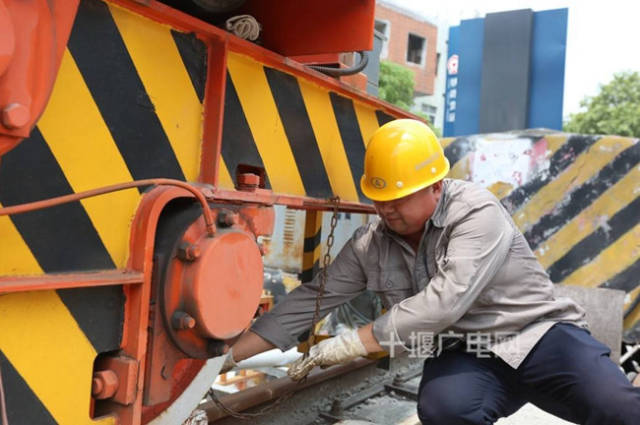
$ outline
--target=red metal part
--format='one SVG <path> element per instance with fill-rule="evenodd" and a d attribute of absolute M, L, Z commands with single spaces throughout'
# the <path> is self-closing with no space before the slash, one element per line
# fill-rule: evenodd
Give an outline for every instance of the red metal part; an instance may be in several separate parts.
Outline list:
<path fill-rule="evenodd" d="M 113 397 L 118 389 L 119 381 L 117 374 L 111 370 L 100 370 L 102 371 L 95 372 L 92 381 L 92 396 L 99 400 Z"/>
<path fill-rule="evenodd" d="M 0 0 L 0 109 L 1 113 L 0 134 L 0 155 L 10 150 L 28 135 L 43 111 L 50 95 L 78 6 L 79 0 L 66 0 L 62 1 L 40 0 L 27 1 L 13 0 Z"/>
<path fill-rule="evenodd" d="M 130 405 L 135 401 L 138 370 L 138 361 L 128 357 L 120 355 L 121 356 L 106 356 L 99 359 L 96 363 L 97 372 L 95 372 L 92 393 L 96 399 L 101 399 L 112 398 L 114 402 L 124 405 Z"/>
<path fill-rule="evenodd" d="M 0 281 L 0 294 L 15 292 L 45 290 L 52 290 L 66 288 L 76 288 L 101 286 L 138 284 L 143 282 L 143 274 L 129 270 L 115 270 L 111 271 L 80 273 L 48 274 L 40 276 L 12 277 L 3 277 Z"/>
<path fill-rule="evenodd" d="M 249 0 L 243 8 L 243 11 L 252 15 L 261 23 L 263 30 L 261 34 L 263 46 L 285 56 L 306 55 L 328 53 L 336 53 L 360 50 L 371 50 L 373 45 L 373 32 L 375 0 L 357 0 L 353 1 L 335 0 L 314 1 L 280 0 L 276 4 L 260 0 Z"/>
<path fill-rule="evenodd" d="M 207 358 L 212 356 L 209 344 L 211 338 L 222 340 L 231 338 L 242 332 L 253 317 L 259 303 L 262 287 L 263 272 L 261 254 L 249 226 L 242 221 L 239 213 L 229 210 L 217 210 L 218 230 L 213 238 L 206 235 L 203 221 L 200 219 L 193 223 L 182 237 L 177 257 L 172 260 L 168 277 L 163 287 L 163 313 L 171 338 L 185 353 L 194 358 Z M 193 320 L 195 326 L 187 326 Z"/>

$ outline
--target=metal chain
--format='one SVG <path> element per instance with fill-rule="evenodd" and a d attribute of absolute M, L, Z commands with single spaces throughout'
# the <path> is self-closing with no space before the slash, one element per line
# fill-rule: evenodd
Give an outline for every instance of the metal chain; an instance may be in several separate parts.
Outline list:
<path fill-rule="evenodd" d="M 327 269 L 331 261 L 331 257 L 330 252 L 334 242 L 334 234 L 338 219 L 338 213 L 340 198 L 337 196 L 329 199 L 330 204 L 332 204 L 332 215 L 330 223 L 330 230 L 326 244 L 327 248 L 323 260 L 323 268 L 321 272 L 319 289 L 316 298 L 315 310 L 308 340 L 308 347 L 310 348 L 315 342 L 315 328 L 317 324 L 320 313 L 320 307 L 326 284 L 327 276 Z M 242 420 L 249 420 L 267 413 L 284 401 L 292 397 L 295 391 L 288 392 L 279 397 L 272 403 L 268 405 L 257 413 L 244 413 L 235 411 L 225 406 L 212 389 L 208 390 L 207 394 L 215 404 L 230 416 Z M 304 358 L 308 357 L 309 350 L 303 355 Z M 306 381 L 306 377 L 298 382 L 300 384 Z"/>
<path fill-rule="evenodd" d="M 310 330 L 309 337 L 307 343 L 308 349 L 302 357 L 307 358 L 311 348 L 315 343 L 316 336 L 315 332 L 315 328 L 319 320 L 321 301 L 324 295 L 327 278 L 327 270 L 331 260 L 331 256 L 330 252 L 334 242 L 334 232 L 337 225 L 339 203 L 341 199 L 337 196 L 329 199 L 333 206 L 333 212 L 330 223 L 330 231 L 326 241 L 327 248 L 323 260 L 323 266 L 320 278 L 320 285 L 316 297 L 315 310 L 313 319 Z"/>

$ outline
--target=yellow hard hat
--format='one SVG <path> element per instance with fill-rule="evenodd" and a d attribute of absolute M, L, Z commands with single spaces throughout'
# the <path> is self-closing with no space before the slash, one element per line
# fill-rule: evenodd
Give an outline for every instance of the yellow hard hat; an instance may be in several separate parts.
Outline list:
<path fill-rule="evenodd" d="M 418 191 L 443 179 L 449 171 L 450 165 L 437 138 L 431 129 L 425 123 L 412 119 L 398 119 L 385 124 L 376 130 L 368 144 L 366 150 L 364 164 L 364 173 L 360 182 L 361 189 L 365 196 L 375 201 L 388 201 L 404 197 Z"/>

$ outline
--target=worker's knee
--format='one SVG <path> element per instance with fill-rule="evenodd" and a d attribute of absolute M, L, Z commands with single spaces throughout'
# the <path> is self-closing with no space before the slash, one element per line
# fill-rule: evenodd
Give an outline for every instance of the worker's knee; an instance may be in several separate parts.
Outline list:
<path fill-rule="evenodd" d="M 417 409 L 419 420 L 425 425 L 465 425 L 484 424 L 482 409 L 475 409 L 467 403 L 461 402 L 460 398 L 455 396 L 453 393 L 449 394 L 444 393 L 436 394 L 423 394 L 419 401 Z"/>

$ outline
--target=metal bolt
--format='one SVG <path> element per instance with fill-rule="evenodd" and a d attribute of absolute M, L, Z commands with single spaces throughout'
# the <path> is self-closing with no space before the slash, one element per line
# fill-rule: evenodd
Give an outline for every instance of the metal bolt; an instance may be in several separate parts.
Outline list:
<path fill-rule="evenodd" d="M 173 313 L 172 318 L 172 325 L 174 329 L 179 330 L 191 329 L 195 327 L 196 323 L 195 319 L 187 313 L 179 310 Z"/>
<path fill-rule="evenodd" d="M 238 214 L 232 211 L 226 210 L 220 210 L 217 217 L 218 225 L 221 227 L 228 227 L 239 224 L 240 220 Z"/>
<path fill-rule="evenodd" d="M 24 126 L 29 122 L 30 116 L 29 111 L 27 107 L 21 104 L 17 103 L 11 103 L 4 108 L 2 112 L 2 121 L 5 127 L 12 129 L 20 128 Z"/>
<path fill-rule="evenodd" d="M 106 399 L 114 396 L 119 386 L 119 379 L 115 372 L 111 370 L 102 370 L 94 373 L 92 381 L 92 395 L 97 399 Z"/>
<path fill-rule="evenodd" d="M 177 255 L 178 258 L 183 261 L 193 262 L 200 257 L 201 253 L 199 246 L 191 244 L 188 242 L 182 242 L 178 248 Z"/>
<path fill-rule="evenodd" d="M 238 175 L 237 180 L 239 190 L 248 191 L 252 191 L 259 187 L 260 179 L 258 175 L 251 173 L 244 173 Z"/>

